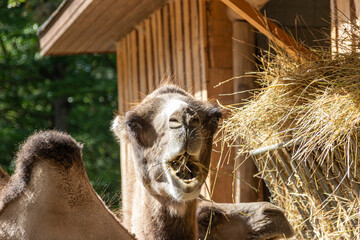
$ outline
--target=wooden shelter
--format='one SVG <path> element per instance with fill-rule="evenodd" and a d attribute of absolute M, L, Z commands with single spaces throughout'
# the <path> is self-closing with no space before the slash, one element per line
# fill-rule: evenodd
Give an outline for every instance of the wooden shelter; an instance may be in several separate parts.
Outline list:
<path fill-rule="evenodd" d="M 255 32 L 252 25 L 289 51 L 301 48 L 294 40 L 260 14 L 256 9 L 264 5 L 269 0 L 252 0 L 252 6 L 244 0 L 133 0 L 129 1 L 119 0 L 65 0 L 41 28 L 39 34 L 42 55 L 59 55 L 93 53 L 109 53 L 116 52 L 117 57 L 119 110 L 122 114 L 149 93 L 158 87 L 165 78 L 172 78 L 180 86 L 193 94 L 199 99 L 215 99 L 224 104 L 237 103 L 250 95 L 231 95 L 236 92 L 256 87 L 252 78 L 243 78 L 219 85 L 219 83 L 254 70 Z M 220 146 L 216 146 L 212 156 L 211 168 L 215 170 L 221 157 L 224 161 L 219 165 L 220 171 L 211 173 L 208 182 L 209 189 L 214 189 L 213 200 L 220 202 L 243 201 L 254 201 L 262 199 L 262 195 L 252 190 L 248 184 L 258 187 L 258 180 L 252 176 L 258 171 L 251 160 L 245 160 L 235 172 L 233 164 L 240 165 L 240 163 L 234 163 L 234 155 L 225 148 L 221 155 Z M 131 185 L 127 176 L 127 160 L 131 147 L 121 142 L 121 164 L 123 199 L 123 204 L 130 200 L 126 198 L 126 189 Z M 272 29 L 272 34 L 268 34 L 268 26 Z M 233 183 L 233 173 L 237 178 Z"/>

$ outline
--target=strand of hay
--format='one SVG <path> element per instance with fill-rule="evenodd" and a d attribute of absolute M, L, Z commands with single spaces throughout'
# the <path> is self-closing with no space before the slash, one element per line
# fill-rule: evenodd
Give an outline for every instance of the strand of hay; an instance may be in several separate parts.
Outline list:
<path fill-rule="evenodd" d="M 360 208 L 360 98 L 360 50 L 334 55 L 324 50 L 312 50 L 313 54 L 319 56 L 319 60 L 296 61 L 280 49 L 273 48 L 275 54 L 270 53 L 259 58 L 261 63 L 256 74 L 262 87 L 245 106 L 223 106 L 231 115 L 223 122 L 222 131 L 225 135 L 222 140 L 228 143 L 240 138 L 239 154 L 252 155 L 255 163 L 260 171 L 259 175 L 265 180 L 272 194 L 273 200 L 284 209 L 298 234 L 296 238 L 337 239 L 356 239 L 360 234 L 359 214 Z M 354 35 L 350 35 L 353 42 Z"/>

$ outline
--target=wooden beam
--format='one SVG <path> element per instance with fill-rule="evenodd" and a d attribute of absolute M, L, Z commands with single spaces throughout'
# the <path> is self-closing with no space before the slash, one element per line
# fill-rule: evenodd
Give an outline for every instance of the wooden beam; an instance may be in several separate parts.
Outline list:
<path fill-rule="evenodd" d="M 139 27 L 138 36 L 139 61 L 139 74 L 140 94 L 140 99 L 142 99 L 149 93 L 148 90 L 147 82 L 146 77 L 146 56 L 145 37 L 145 24 L 143 21 Z"/>
<path fill-rule="evenodd" d="M 170 28 L 169 9 L 169 5 L 165 5 L 163 9 L 162 10 L 162 16 L 163 18 L 162 23 L 164 43 L 163 48 L 164 46 L 165 65 L 165 74 L 168 76 L 170 76 L 172 68 L 171 67 L 171 52 L 170 45 L 171 47 L 170 36 Z"/>
<path fill-rule="evenodd" d="M 209 96 L 208 95 L 207 83 L 208 81 L 207 77 L 209 76 L 209 69 L 208 50 L 209 52 L 207 35 L 208 37 L 207 28 L 206 3 L 205 1 L 199 0 L 198 0 L 199 22 L 199 36 L 200 58 L 202 61 L 202 63 L 200 67 L 201 75 L 200 87 L 201 89 L 201 96 L 202 100 L 207 100 Z"/>
<path fill-rule="evenodd" d="M 140 100 L 139 80 L 139 74 L 138 65 L 139 67 L 138 58 L 138 46 L 137 35 L 138 35 L 137 31 L 134 31 L 130 33 L 130 48 L 131 54 L 130 52 L 131 60 L 131 68 L 132 76 L 131 81 L 133 93 L 133 103 L 138 103 Z"/>
<path fill-rule="evenodd" d="M 202 99 L 201 82 L 201 64 L 203 64 L 200 55 L 199 24 L 199 19 L 198 2 L 193 0 L 191 0 L 190 3 L 190 14 L 191 22 L 190 20 L 191 34 L 191 48 L 192 48 L 191 52 L 192 56 L 193 72 L 193 92 L 195 97 L 199 99 Z"/>
<path fill-rule="evenodd" d="M 165 64 L 164 45 L 164 39 L 163 34 L 162 21 L 161 10 L 159 10 L 155 13 L 156 17 L 156 21 L 157 27 L 156 26 L 157 34 L 157 41 L 158 49 L 159 67 L 159 80 L 157 81 L 162 81 L 164 77 L 166 72 L 165 68 Z"/>
<path fill-rule="evenodd" d="M 160 82 L 160 74 L 161 74 L 159 70 L 159 59 L 160 59 L 159 55 L 159 51 L 157 30 L 157 26 L 156 19 L 157 21 L 156 14 L 152 14 L 150 18 L 151 33 L 152 41 L 153 58 L 154 64 L 153 63 L 154 71 L 154 77 L 155 81 L 154 82 L 155 84 L 154 89 L 156 89 Z"/>
<path fill-rule="evenodd" d="M 117 80 L 118 100 L 118 108 L 119 114 L 124 114 L 125 110 L 124 101 L 125 103 L 125 96 L 123 90 L 124 74 L 123 68 L 123 64 L 121 56 L 122 53 L 121 42 L 117 42 L 116 45 L 116 53 L 117 73 Z"/>
<path fill-rule="evenodd" d="M 177 46 L 175 36 L 176 29 L 175 16 L 175 4 L 174 0 L 169 2 L 169 6 L 170 30 L 171 49 L 172 65 L 172 73 L 177 80 L 178 78 L 178 69 L 177 62 L 178 56 L 177 58 L 178 53 L 177 50 Z"/>
<path fill-rule="evenodd" d="M 220 0 L 232 10 L 238 14 L 247 21 L 254 27 L 263 34 L 267 37 L 274 43 L 278 46 L 282 48 L 292 56 L 297 59 L 300 59 L 305 56 L 309 56 L 311 58 L 316 59 L 316 57 L 307 50 L 304 46 L 299 43 L 291 36 L 286 33 L 282 29 L 267 18 L 257 10 L 249 3 L 245 0 Z"/>
<path fill-rule="evenodd" d="M 193 86 L 193 65 L 192 56 L 191 51 L 192 53 L 191 35 L 190 30 L 191 32 L 190 26 L 191 22 L 190 21 L 190 11 L 189 2 L 188 0 L 184 0 L 182 1 L 183 13 L 183 29 L 184 45 L 184 49 L 185 71 L 185 80 L 186 90 L 190 92 L 194 91 Z"/>
<path fill-rule="evenodd" d="M 150 92 L 155 90 L 154 79 L 154 68 L 153 64 L 154 60 L 152 48 L 151 28 L 150 19 L 146 19 L 145 22 L 145 37 L 146 57 L 147 76 L 146 80 L 147 80 L 148 91 Z"/>
<path fill-rule="evenodd" d="M 184 55 L 184 48 L 183 27 L 183 22 L 182 5 L 182 1 L 180 0 L 175 0 L 175 10 L 174 8 L 175 16 L 175 38 L 177 62 L 177 73 L 176 78 L 177 76 L 179 86 L 185 89 L 186 87 L 185 76 Z"/>

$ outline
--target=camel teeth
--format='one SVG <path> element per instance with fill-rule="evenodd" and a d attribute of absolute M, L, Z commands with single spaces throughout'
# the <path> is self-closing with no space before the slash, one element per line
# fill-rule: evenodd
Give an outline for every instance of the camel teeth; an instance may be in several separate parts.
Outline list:
<path fill-rule="evenodd" d="M 191 178 L 193 179 L 183 180 L 185 183 L 189 183 L 193 182 L 194 178 Z"/>

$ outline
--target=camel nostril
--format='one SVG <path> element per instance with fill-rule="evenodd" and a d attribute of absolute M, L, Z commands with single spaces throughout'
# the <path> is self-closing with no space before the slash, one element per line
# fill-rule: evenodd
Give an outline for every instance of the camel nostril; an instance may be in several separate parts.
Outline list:
<path fill-rule="evenodd" d="M 284 211 L 282 209 L 272 206 L 271 207 L 267 207 L 263 208 L 262 212 L 264 216 L 265 215 L 270 216 L 275 216 L 284 215 Z"/>

